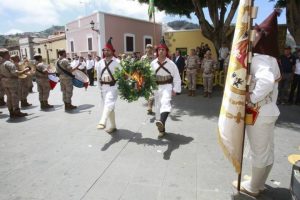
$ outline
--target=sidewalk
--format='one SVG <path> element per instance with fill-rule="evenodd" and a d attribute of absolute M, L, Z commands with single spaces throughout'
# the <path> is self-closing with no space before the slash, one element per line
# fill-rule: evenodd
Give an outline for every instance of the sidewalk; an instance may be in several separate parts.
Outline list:
<path fill-rule="evenodd" d="M 46 112 L 40 111 L 37 93 L 29 94 L 29 102 L 34 104 L 27 111 L 30 115 L 24 119 L 9 120 L 7 108 L 0 108 L 4 113 L 0 115 L 1 130 L 0 135 L 0 200 L 7 200 L 118 200 L 225 200 L 229 199 L 244 200 L 253 199 L 245 195 L 238 195 L 230 183 L 237 178 L 233 168 L 224 156 L 217 142 L 217 123 L 221 101 L 221 90 L 217 91 L 211 100 L 201 96 L 189 97 L 183 93 L 174 99 L 174 109 L 168 121 L 166 127 L 168 134 L 162 139 L 158 139 L 153 117 L 146 114 L 146 101 L 142 99 L 130 104 L 122 100 L 118 100 L 116 110 L 116 118 L 118 131 L 112 136 L 103 131 L 95 129 L 100 117 L 99 96 L 97 87 L 89 87 L 87 91 L 83 89 L 74 89 L 73 105 L 79 105 L 78 109 L 72 113 L 64 113 L 59 85 L 50 95 L 49 103 L 55 105 L 55 110 Z M 291 167 L 287 160 L 287 155 L 300 152 L 300 138 L 300 106 L 280 106 L 282 114 L 275 129 L 275 163 L 268 180 L 268 190 L 260 196 L 259 200 L 290 200 L 289 189 Z M 250 174 L 248 152 L 249 148 L 246 143 L 243 175 Z"/>

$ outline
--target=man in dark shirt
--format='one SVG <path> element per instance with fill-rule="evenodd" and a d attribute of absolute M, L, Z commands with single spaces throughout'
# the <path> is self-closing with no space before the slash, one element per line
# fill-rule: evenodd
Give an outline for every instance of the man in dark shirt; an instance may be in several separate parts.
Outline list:
<path fill-rule="evenodd" d="M 284 48 L 284 55 L 281 55 L 279 61 L 281 73 L 282 78 L 279 84 L 279 88 L 278 104 L 284 103 L 288 103 L 288 99 L 289 95 L 288 92 L 291 86 L 293 71 L 295 67 L 296 62 L 296 58 L 291 54 L 291 47 L 289 46 Z"/>
<path fill-rule="evenodd" d="M 176 50 L 174 63 L 175 63 L 177 67 L 181 78 L 183 79 L 182 75 L 184 70 L 185 64 L 185 59 L 182 57 L 181 52 L 180 50 Z"/>

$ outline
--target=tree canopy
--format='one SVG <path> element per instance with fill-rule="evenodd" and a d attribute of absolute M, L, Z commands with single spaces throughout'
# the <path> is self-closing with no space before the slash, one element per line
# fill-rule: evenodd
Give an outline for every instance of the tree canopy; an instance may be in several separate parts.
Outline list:
<path fill-rule="evenodd" d="M 220 47 L 223 42 L 231 43 L 230 42 L 233 30 L 234 29 L 230 29 L 231 23 L 239 4 L 239 0 L 184 0 L 161 0 L 155 1 L 155 5 L 159 10 L 163 10 L 168 14 L 178 14 L 178 15 L 190 17 L 193 12 L 197 16 L 203 35 L 212 41 L 217 49 Z M 204 8 L 208 8 L 209 18 L 204 15 Z M 139 2 L 144 3 L 148 3 L 148 0 L 138 0 Z"/>

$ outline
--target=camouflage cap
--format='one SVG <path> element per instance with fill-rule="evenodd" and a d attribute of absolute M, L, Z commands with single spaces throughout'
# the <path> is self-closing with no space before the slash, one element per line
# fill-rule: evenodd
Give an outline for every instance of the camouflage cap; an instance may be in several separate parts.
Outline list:
<path fill-rule="evenodd" d="M 1 57 L 10 51 L 7 50 L 9 49 L 4 48 L 0 48 L 0 55 Z"/>
<path fill-rule="evenodd" d="M 59 55 L 67 51 L 64 49 L 58 49 L 58 51 L 57 51 Z"/>
<path fill-rule="evenodd" d="M 12 55 L 9 57 L 12 59 L 19 57 L 18 58 L 20 57 L 16 54 Z"/>
<path fill-rule="evenodd" d="M 42 55 L 38 53 L 35 53 L 33 57 L 35 58 L 38 57 L 42 57 Z"/>

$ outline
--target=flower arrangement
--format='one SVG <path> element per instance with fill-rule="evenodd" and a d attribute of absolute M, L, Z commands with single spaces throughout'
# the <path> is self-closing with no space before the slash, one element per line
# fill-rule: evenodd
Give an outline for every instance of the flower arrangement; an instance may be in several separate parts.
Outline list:
<path fill-rule="evenodd" d="M 126 101 L 131 102 L 135 101 L 139 99 L 139 97 L 143 97 L 148 100 L 151 95 L 153 90 L 157 88 L 155 77 L 151 69 L 149 62 L 143 61 L 138 61 L 122 60 L 120 64 L 121 64 L 121 69 L 116 70 L 115 76 L 118 81 L 118 88 L 120 92 L 121 99 L 125 99 Z"/>

